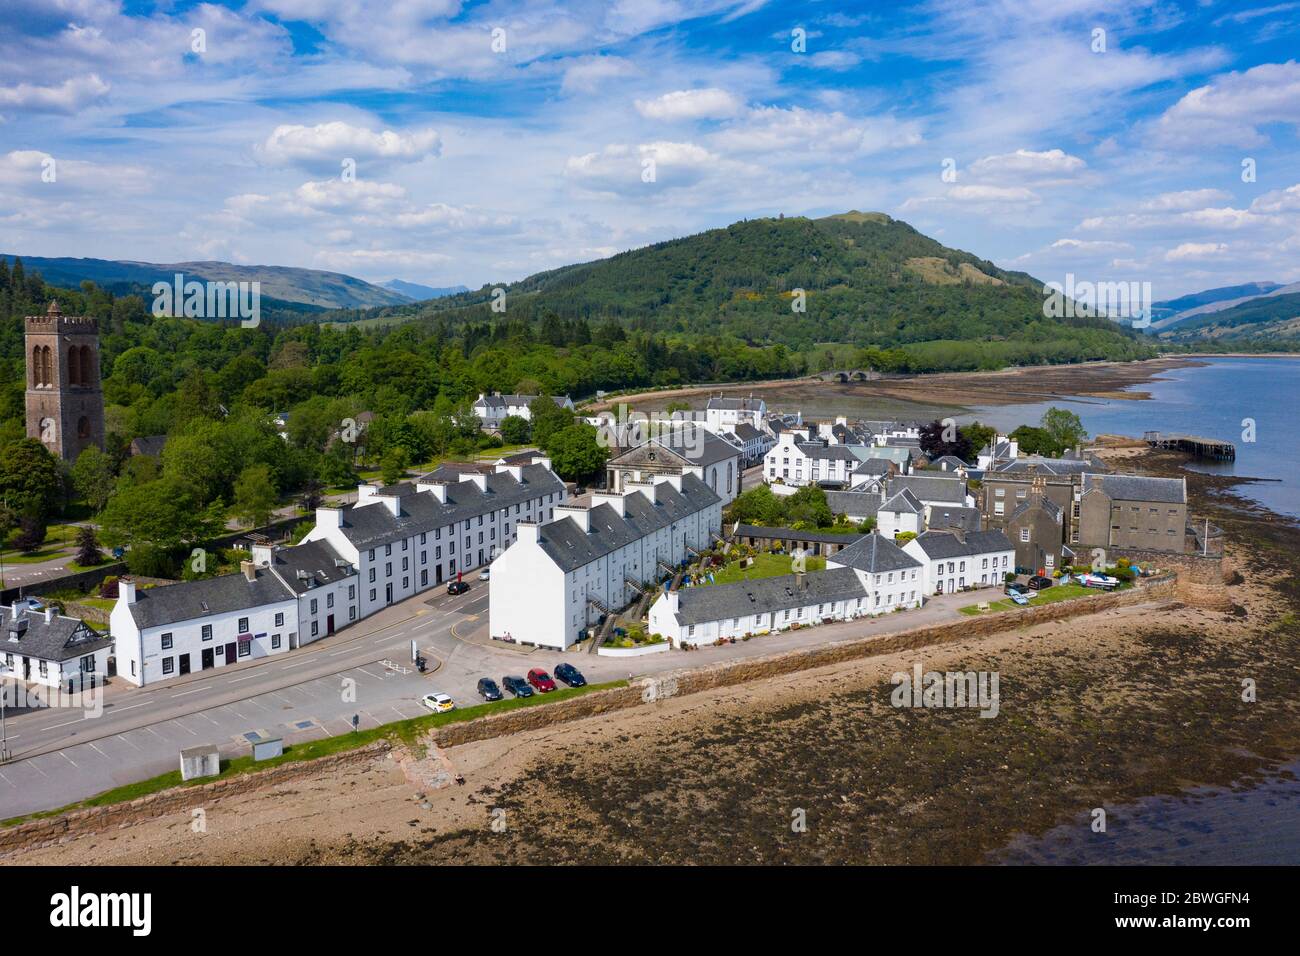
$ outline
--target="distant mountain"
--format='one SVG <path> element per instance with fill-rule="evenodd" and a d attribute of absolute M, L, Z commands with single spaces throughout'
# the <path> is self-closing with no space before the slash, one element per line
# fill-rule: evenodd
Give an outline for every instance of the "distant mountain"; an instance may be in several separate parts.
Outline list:
<path fill-rule="evenodd" d="M 186 262 L 167 264 L 82 258 L 50 258 L 22 255 L 25 268 L 39 272 L 49 284 L 74 288 L 86 279 L 116 294 L 137 293 L 146 294 L 155 281 L 170 281 L 177 272 L 197 281 L 258 281 L 264 298 L 314 309 L 352 309 L 405 303 L 411 300 L 400 293 L 339 273 L 292 267 L 238 265 L 217 261 Z M 0 257 L 12 261 L 15 255 L 0 253 Z"/>
<path fill-rule="evenodd" d="M 449 287 L 432 287 L 399 279 L 392 279 L 379 283 L 380 286 L 405 296 L 412 301 L 420 301 L 434 299 L 469 291 L 467 286 L 461 285 Z"/>
<path fill-rule="evenodd" d="M 1193 316 L 1222 310 L 1274 292 L 1282 288 L 1278 283 L 1265 281 L 1211 289 L 1152 304 L 1152 327 L 1159 329 L 1174 326 Z"/>
<path fill-rule="evenodd" d="M 1223 339 L 1256 341 L 1275 340 L 1293 343 L 1300 341 L 1300 282 L 1280 287 L 1268 294 L 1248 299 L 1224 309 L 1195 315 L 1185 314 L 1178 324 L 1160 333 L 1161 339 L 1183 343 Z"/>
<path fill-rule="evenodd" d="M 605 259 L 561 267 L 509 283 L 499 283 L 415 305 L 373 310 L 360 316 L 387 324 L 405 320 L 488 323 L 519 321 L 541 323 L 545 339 L 556 322 L 618 323 L 626 328 L 708 338 L 729 337 L 753 345 L 780 345 L 807 353 L 828 345 L 907 349 L 913 367 L 1000 367 L 1007 364 L 1136 358 L 1151 353 L 1149 340 L 1104 318 L 1046 318 L 1042 283 L 1025 273 L 1006 270 L 972 253 L 950 248 L 883 213 L 853 212 L 817 219 L 801 217 L 758 218 L 629 251 Z M 497 287 L 504 290 L 505 313 L 492 308 Z"/>

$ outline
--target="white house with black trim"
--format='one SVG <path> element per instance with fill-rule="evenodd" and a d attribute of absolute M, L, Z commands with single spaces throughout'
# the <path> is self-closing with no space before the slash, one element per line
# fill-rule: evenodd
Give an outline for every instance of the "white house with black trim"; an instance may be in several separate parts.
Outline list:
<path fill-rule="evenodd" d="M 970 587 L 1001 586 L 1007 574 L 1015 569 L 1015 547 L 1002 530 L 966 532 L 956 529 L 941 530 L 928 530 L 903 545 L 903 550 L 924 565 L 925 594 L 951 593 Z"/>
<path fill-rule="evenodd" d="M 524 523 L 518 527 L 518 540 L 495 561 L 489 600 L 490 636 L 520 643 L 562 650 L 582 639 L 584 630 L 596 623 L 600 617 L 625 606 L 649 585 L 670 576 L 680 562 L 711 546 L 721 533 L 722 498 L 692 472 L 681 475 L 657 475 L 646 481 L 626 481 L 619 492 L 592 493 L 589 503 L 558 506 L 551 520 Z"/>
<path fill-rule="evenodd" d="M 483 428 L 489 430 L 497 429 L 506 417 L 515 416 L 531 422 L 531 414 L 530 405 L 540 396 L 520 394 L 503 394 L 495 392 L 490 394 L 481 393 L 472 405 L 473 412 L 479 418 Z M 574 404 L 569 396 L 551 396 L 556 405 L 569 411 L 574 411 Z"/>
<path fill-rule="evenodd" d="M 107 660 L 114 641 L 108 635 L 99 633 L 80 620 L 56 614 L 48 607 L 40 611 L 0 607 L 0 676 L 38 685 L 76 690 L 102 680 L 107 671 Z"/>

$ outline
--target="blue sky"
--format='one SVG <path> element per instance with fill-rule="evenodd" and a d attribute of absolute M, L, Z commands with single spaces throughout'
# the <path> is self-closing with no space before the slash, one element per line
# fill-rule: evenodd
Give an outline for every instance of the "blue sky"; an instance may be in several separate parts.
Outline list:
<path fill-rule="evenodd" d="M 1300 1 L 1121 3 L 1098 0 L 940 0 L 918 3 L 764 2 L 760 0 L 493 0 L 263 0 L 228 4 L 5 0 L 0 38 L 0 251 L 172 262 L 207 259 L 331 269 L 367 278 L 479 286 L 760 215 L 882 210 L 943 241 L 1046 280 L 1150 280 L 1156 299 L 1247 280 L 1300 281 Z"/>

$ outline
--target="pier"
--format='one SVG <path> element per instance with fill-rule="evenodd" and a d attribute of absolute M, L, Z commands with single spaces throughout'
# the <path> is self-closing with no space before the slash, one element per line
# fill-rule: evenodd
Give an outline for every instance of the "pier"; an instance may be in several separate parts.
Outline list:
<path fill-rule="evenodd" d="M 1197 457 L 1222 461 L 1235 461 L 1235 447 L 1233 443 L 1215 439 L 1178 433 L 1169 433 L 1154 431 L 1144 432 L 1144 439 L 1150 447 L 1179 450 Z"/>

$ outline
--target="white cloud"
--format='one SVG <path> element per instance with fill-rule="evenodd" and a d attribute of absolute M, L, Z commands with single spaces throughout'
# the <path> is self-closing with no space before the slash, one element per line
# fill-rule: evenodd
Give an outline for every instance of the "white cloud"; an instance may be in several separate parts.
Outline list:
<path fill-rule="evenodd" d="M 1213 202 L 1219 202 L 1231 200 L 1231 194 L 1215 187 L 1162 193 L 1142 202 L 1138 206 L 1139 210 L 1156 212 L 1193 210 Z"/>
<path fill-rule="evenodd" d="M 1189 243 L 1181 244 L 1165 253 L 1164 259 L 1171 262 L 1184 261 L 1194 261 L 1217 257 L 1226 252 L 1228 247 L 1221 243 Z"/>
<path fill-rule="evenodd" d="M 1266 142 L 1260 127 L 1270 123 L 1284 123 L 1300 126 L 1300 63 L 1292 60 L 1284 63 L 1263 64 L 1242 72 L 1234 72 L 1216 77 L 1212 82 L 1191 91 L 1165 112 L 1154 125 L 1154 135 L 1165 145 L 1203 147 L 1209 145 L 1253 147 Z"/>
<path fill-rule="evenodd" d="M 919 123 L 890 116 L 851 118 L 840 112 L 825 112 L 796 107 L 788 108 L 766 106 L 752 109 L 712 137 L 711 142 L 722 150 L 747 153 L 821 153 L 845 159 L 918 145 L 923 140 Z"/>
<path fill-rule="evenodd" d="M 633 76 L 638 72 L 634 62 L 622 57 L 613 55 L 600 55 L 575 59 L 568 62 L 564 69 L 561 91 L 567 93 L 595 93 L 601 91 L 609 80 Z"/>
<path fill-rule="evenodd" d="M 276 127 L 264 143 L 257 147 L 257 154 L 271 164 L 297 164 L 316 165 L 322 163 L 337 165 L 345 159 L 412 162 L 439 155 L 441 147 L 440 135 L 433 129 L 425 129 L 404 133 L 387 130 L 377 132 L 340 121 L 334 121 L 310 127 L 299 125 L 283 125 Z"/>
<path fill-rule="evenodd" d="M 1072 181 L 1086 168 L 1086 162 L 1079 157 L 1068 154 L 1059 148 L 1045 151 L 1018 149 L 1011 153 L 986 156 L 970 164 L 967 172 L 973 179 L 992 182 L 1022 182 L 1032 181 L 1039 185 Z"/>
<path fill-rule="evenodd" d="M 636 100 L 637 111 L 649 119 L 670 121 L 725 118 L 736 115 L 743 107 L 741 100 L 730 92 L 717 88 L 672 91 L 651 100 Z"/>
<path fill-rule="evenodd" d="M 93 72 L 85 76 L 68 79 L 56 86 L 41 86 L 23 83 L 8 87 L 0 87 L 0 110 L 11 109 L 38 112 L 50 112 L 70 114 L 106 96 L 111 87 Z"/>

